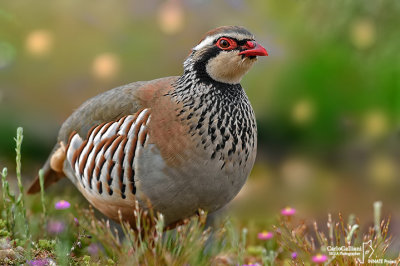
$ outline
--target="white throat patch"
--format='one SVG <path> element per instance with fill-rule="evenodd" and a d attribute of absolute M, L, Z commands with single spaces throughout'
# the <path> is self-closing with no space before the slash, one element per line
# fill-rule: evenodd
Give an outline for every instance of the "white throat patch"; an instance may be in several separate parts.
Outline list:
<path fill-rule="evenodd" d="M 231 52 L 222 52 L 208 62 L 206 66 L 206 70 L 209 76 L 215 80 L 221 82 L 231 84 L 235 84 L 240 83 L 242 78 L 249 70 L 256 61 L 256 58 L 252 59 L 245 57 L 240 56 L 236 50 Z"/>

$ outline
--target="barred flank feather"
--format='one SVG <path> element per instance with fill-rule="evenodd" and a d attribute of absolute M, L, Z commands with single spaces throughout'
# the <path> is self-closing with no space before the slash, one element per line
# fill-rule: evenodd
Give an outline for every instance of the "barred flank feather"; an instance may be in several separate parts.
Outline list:
<path fill-rule="evenodd" d="M 70 138 L 70 142 L 67 148 L 67 158 L 74 170 L 78 180 L 84 188 L 92 193 L 102 194 L 105 190 L 109 196 L 121 197 L 125 199 L 128 193 L 134 195 L 136 192 L 134 181 L 135 172 L 133 166 L 135 157 L 136 149 L 138 145 L 144 146 L 148 137 L 147 125 L 150 118 L 150 109 L 142 109 L 135 114 L 122 117 L 118 121 L 105 123 L 95 126 L 89 131 L 85 141 L 76 133 Z M 117 191 L 120 193 L 113 193 Z"/>

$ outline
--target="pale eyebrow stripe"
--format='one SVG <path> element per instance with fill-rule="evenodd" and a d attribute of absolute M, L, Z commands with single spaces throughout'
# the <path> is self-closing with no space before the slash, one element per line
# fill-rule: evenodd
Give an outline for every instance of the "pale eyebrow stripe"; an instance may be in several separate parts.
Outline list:
<path fill-rule="evenodd" d="M 217 36 L 208 36 L 196 46 L 192 49 L 195 50 L 199 50 L 205 47 L 206 46 L 211 45 L 218 36 L 219 38 L 218 34 Z"/>

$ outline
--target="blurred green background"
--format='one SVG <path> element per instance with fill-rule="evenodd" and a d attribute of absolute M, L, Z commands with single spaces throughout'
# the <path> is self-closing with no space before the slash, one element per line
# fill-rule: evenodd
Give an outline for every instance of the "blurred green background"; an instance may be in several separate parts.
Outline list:
<path fill-rule="evenodd" d="M 71 112 L 86 99 L 113 87 L 139 80 L 148 80 L 181 73 L 184 59 L 206 31 L 221 25 L 243 25 L 256 35 L 256 40 L 267 48 L 269 56 L 261 59 L 242 81 L 256 112 L 259 131 L 258 159 L 250 179 L 230 208 L 239 219 L 251 219 L 256 223 L 274 218 L 280 209 L 288 205 L 296 208 L 300 216 L 326 220 L 327 213 L 342 211 L 345 216 L 351 213 L 372 224 L 372 202 L 382 199 L 385 216 L 392 215 L 391 233 L 395 236 L 395 245 L 399 246 L 400 226 L 400 33 L 400 2 L 395 0 L 313 1 L 273 0 L 218 0 L 119 1 L 103 0 L 97 1 L 59 0 L 26 1 L 3 0 L 0 4 L 0 167 L 8 166 L 12 173 L 14 154 L 14 137 L 17 126 L 23 126 L 25 135 L 23 146 L 23 173 L 27 182 L 36 174 L 55 142 L 58 128 Z M 65 189 L 59 185 L 48 192 Z"/>

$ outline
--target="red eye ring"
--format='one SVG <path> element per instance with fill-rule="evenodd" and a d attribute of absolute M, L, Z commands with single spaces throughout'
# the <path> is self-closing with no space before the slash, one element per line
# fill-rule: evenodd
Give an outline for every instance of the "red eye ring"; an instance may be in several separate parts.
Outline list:
<path fill-rule="evenodd" d="M 216 41 L 216 46 L 223 50 L 231 50 L 237 47 L 237 42 L 232 39 L 224 37 L 222 37 Z"/>

